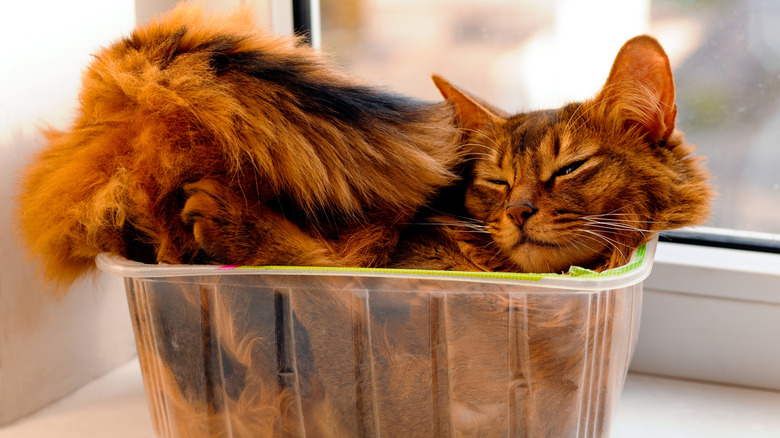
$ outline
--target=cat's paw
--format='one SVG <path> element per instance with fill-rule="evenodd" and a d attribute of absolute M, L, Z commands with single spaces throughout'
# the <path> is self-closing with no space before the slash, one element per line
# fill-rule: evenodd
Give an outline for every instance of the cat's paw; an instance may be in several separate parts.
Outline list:
<path fill-rule="evenodd" d="M 358 233 L 350 234 L 340 246 L 338 241 L 321 236 L 318 232 L 305 231 L 289 220 L 280 212 L 263 203 L 255 197 L 247 196 L 237 187 L 227 185 L 213 179 L 203 179 L 183 187 L 186 200 L 181 215 L 184 224 L 191 229 L 200 256 L 210 263 L 236 265 L 266 265 L 270 264 L 335 266 L 348 265 L 368 266 L 376 259 L 375 248 L 360 243 L 366 241 L 375 245 L 377 241 L 395 242 L 393 238 L 381 237 L 371 234 L 386 230 L 387 228 L 362 230 Z"/>
<path fill-rule="evenodd" d="M 184 223 L 191 228 L 199 253 L 212 263 L 238 265 L 289 264 L 304 261 L 309 258 L 319 256 L 329 248 L 326 242 L 306 234 L 281 214 L 235 186 L 229 186 L 213 179 L 203 179 L 183 187 L 186 200 L 181 216 Z"/>
<path fill-rule="evenodd" d="M 228 188 L 218 181 L 210 179 L 204 179 L 184 186 L 184 192 L 186 200 L 181 216 L 184 223 L 192 229 L 193 236 L 199 247 L 200 252 L 213 262 L 229 264 L 236 263 L 236 243 L 245 238 L 241 229 L 245 213 L 241 207 L 245 204 L 243 200 L 239 200 Z"/>

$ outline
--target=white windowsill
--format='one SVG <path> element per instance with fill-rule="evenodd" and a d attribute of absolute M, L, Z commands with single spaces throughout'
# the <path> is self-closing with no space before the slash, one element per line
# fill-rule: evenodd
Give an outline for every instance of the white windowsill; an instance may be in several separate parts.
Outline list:
<path fill-rule="evenodd" d="M 639 337 L 630 370 L 649 374 L 669 376 L 780 390 L 780 280 L 780 254 L 659 242 L 652 273 L 645 281 Z"/>
<path fill-rule="evenodd" d="M 652 274 L 644 283 L 644 289 L 672 291 L 677 293 L 771 304 L 780 304 L 780 254 L 717 248 L 696 245 L 659 242 L 655 256 Z"/>
<path fill-rule="evenodd" d="M 677 437 L 696 438 L 743 437 L 780 437 L 780 392 L 741 388 L 634 374 L 630 374 L 613 425 L 612 438 Z M 116 438 L 155 438 L 148 412 L 138 362 L 134 360 L 81 389 L 63 400 L 31 416 L 0 429 L 0 438 L 32 438 L 45 437 L 74 438 L 108 436 Z"/>

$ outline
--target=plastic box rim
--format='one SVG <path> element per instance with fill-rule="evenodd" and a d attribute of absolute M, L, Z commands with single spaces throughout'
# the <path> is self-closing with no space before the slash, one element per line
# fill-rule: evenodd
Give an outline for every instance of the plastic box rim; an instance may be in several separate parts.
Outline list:
<path fill-rule="evenodd" d="M 242 267 L 236 266 L 168 264 L 147 264 L 126 259 L 120 256 L 103 253 L 97 256 L 96 261 L 97 266 L 101 271 L 114 275 L 127 278 L 160 278 L 165 277 L 255 275 L 338 276 L 445 280 L 461 282 L 477 282 L 495 284 L 521 285 L 557 289 L 593 291 L 625 288 L 639 283 L 648 277 L 651 271 L 658 238 L 655 236 L 636 251 L 627 265 L 602 273 L 593 275 L 549 274 L 523 274 L 413 270 L 387 269 L 272 266 Z"/>

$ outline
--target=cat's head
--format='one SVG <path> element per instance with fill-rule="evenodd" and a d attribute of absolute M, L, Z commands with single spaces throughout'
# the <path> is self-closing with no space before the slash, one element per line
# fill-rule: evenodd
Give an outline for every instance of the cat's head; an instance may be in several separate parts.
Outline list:
<path fill-rule="evenodd" d="M 631 252 L 658 231 L 700 223 L 708 216 L 711 197 L 707 174 L 674 127 L 676 111 L 673 80 L 668 58 L 659 43 L 650 36 L 639 36 L 628 41 L 617 55 L 606 83 L 594 99 L 556 109 L 509 115 L 458 89 L 440 77 L 434 75 L 434 81 L 446 99 L 453 104 L 465 137 L 464 146 L 472 159 L 466 177 L 465 207 L 470 216 L 484 222 L 491 235 L 492 244 L 500 256 L 526 272 L 553 272 L 565 270 L 572 264 L 595 268 L 613 267 L 625 263 Z"/>

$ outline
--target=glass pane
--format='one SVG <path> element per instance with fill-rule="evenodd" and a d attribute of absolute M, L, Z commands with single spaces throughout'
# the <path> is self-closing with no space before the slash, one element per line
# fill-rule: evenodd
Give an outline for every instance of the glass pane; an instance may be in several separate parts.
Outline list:
<path fill-rule="evenodd" d="M 364 81 L 423 99 L 441 100 L 428 76 L 435 72 L 499 107 L 514 112 L 553 107 L 593 96 L 604 82 L 617 50 L 628 38 L 641 33 L 652 33 L 663 43 L 673 65 L 677 89 L 678 127 L 706 158 L 719 194 L 709 226 L 780 234 L 780 25 L 780 2 L 765 0 L 556 0 L 321 0 L 322 22 L 322 45 L 348 72 Z"/>

